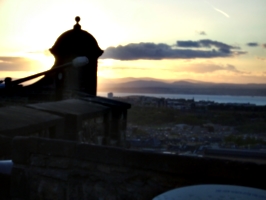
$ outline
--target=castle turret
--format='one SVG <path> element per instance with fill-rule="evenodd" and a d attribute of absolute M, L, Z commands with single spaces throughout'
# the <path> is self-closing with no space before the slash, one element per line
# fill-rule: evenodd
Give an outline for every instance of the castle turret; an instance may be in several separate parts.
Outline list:
<path fill-rule="evenodd" d="M 62 90 L 62 91 L 66 90 L 79 91 L 87 93 L 93 95 L 97 95 L 97 59 L 101 56 L 103 52 L 98 45 L 97 41 L 91 34 L 86 31 L 81 29 L 79 22 L 81 17 L 75 17 L 76 23 L 71 31 L 69 30 L 60 35 L 53 46 L 49 51 L 55 56 L 55 61 L 54 65 L 52 69 L 65 63 L 71 62 L 75 58 L 81 56 L 85 56 L 89 59 L 89 63 L 82 67 L 78 68 L 70 67 L 59 73 L 56 79 L 56 86 L 59 91 Z"/>

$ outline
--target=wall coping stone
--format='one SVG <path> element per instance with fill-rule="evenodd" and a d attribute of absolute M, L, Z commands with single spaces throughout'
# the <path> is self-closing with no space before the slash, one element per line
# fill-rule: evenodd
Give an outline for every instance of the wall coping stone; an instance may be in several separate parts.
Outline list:
<path fill-rule="evenodd" d="M 203 158 L 165 154 L 161 154 L 150 152 L 135 151 L 116 147 L 93 145 L 62 140 L 53 140 L 44 138 L 32 137 L 15 137 L 13 140 L 13 160 L 14 166 L 19 165 L 30 165 L 30 160 L 32 155 L 44 155 L 50 157 L 70 158 L 73 167 L 82 169 L 83 168 L 75 163 L 80 162 L 88 162 L 120 167 L 125 167 L 129 168 L 162 173 L 190 179 L 201 180 L 207 179 L 205 181 L 216 183 L 229 183 L 241 184 L 248 186 L 255 186 L 266 190 L 266 183 L 263 183 L 257 179 L 264 180 L 266 177 L 265 171 L 266 165 L 262 163 L 246 162 L 244 161 L 224 160 L 213 158 Z"/>

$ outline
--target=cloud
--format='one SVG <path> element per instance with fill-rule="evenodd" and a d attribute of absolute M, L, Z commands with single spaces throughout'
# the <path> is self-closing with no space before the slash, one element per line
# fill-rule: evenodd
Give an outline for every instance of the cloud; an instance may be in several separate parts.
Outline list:
<path fill-rule="evenodd" d="M 266 48 L 266 43 L 261 45 L 264 47 L 262 48 Z"/>
<path fill-rule="evenodd" d="M 265 57 L 257 57 L 258 61 L 259 60 L 265 61 L 266 59 Z"/>
<path fill-rule="evenodd" d="M 239 72 L 241 71 L 237 70 L 235 66 L 228 64 L 224 67 L 221 67 L 222 70 L 225 70 L 235 72 Z"/>
<path fill-rule="evenodd" d="M 259 44 L 255 42 L 251 42 L 247 43 L 247 46 L 254 47 L 260 46 L 259 45 Z"/>
<path fill-rule="evenodd" d="M 200 43 L 195 41 L 189 41 L 191 40 L 187 41 L 177 41 L 177 46 L 180 47 L 197 47 L 195 48 L 201 47 L 201 44 Z"/>
<path fill-rule="evenodd" d="M 216 11 L 224 15 L 225 17 L 230 18 L 230 16 L 225 12 L 215 7 L 211 4 L 209 2 L 205 1 L 205 3 L 209 5 Z"/>
<path fill-rule="evenodd" d="M 213 8 L 213 9 L 220 13 L 224 15 L 225 17 L 230 18 L 230 16 L 228 14 L 221 10 L 214 7 Z"/>
<path fill-rule="evenodd" d="M 41 54 L 48 55 L 46 56 L 52 55 L 50 51 L 47 49 L 45 50 L 40 50 L 30 51 L 27 53 L 34 54 Z"/>
<path fill-rule="evenodd" d="M 30 66 L 32 65 L 32 61 L 26 58 L 18 57 L 0 57 L 0 71 L 25 71 L 29 70 Z"/>
<path fill-rule="evenodd" d="M 102 70 L 106 70 L 105 69 L 111 70 L 109 69 L 116 70 L 130 70 L 128 69 L 133 70 L 152 70 L 150 68 L 140 67 L 127 67 L 113 66 L 107 66 L 109 67 L 105 66 L 100 66 L 102 67 L 98 67 Z"/>
<path fill-rule="evenodd" d="M 207 35 L 205 31 L 196 31 L 197 34 L 202 35 Z"/>
<path fill-rule="evenodd" d="M 199 41 L 177 41 L 177 45 L 172 46 L 162 43 L 158 44 L 152 43 L 133 43 L 123 46 L 112 47 L 108 47 L 105 51 L 101 59 L 107 59 L 109 58 L 121 60 L 131 60 L 146 59 L 150 60 L 169 59 L 180 59 L 203 58 L 226 57 L 230 57 L 236 55 L 244 54 L 247 52 L 237 51 L 231 51 L 235 49 L 240 49 L 237 47 L 231 46 L 224 43 L 210 40 L 201 40 Z M 197 50 L 193 49 L 185 49 L 183 48 L 181 49 L 177 47 L 194 48 L 198 48 Z"/>
<path fill-rule="evenodd" d="M 208 73 L 222 70 L 225 71 L 233 72 L 238 73 L 243 73 L 238 70 L 237 70 L 235 66 L 228 64 L 224 66 L 223 65 L 219 65 L 211 63 L 201 63 L 199 64 L 190 65 L 185 67 L 184 68 L 183 66 L 181 71 L 185 71 L 197 73 Z"/>
<path fill-rule="evenodd" d="M 194 41 L 187 40 L 189 41 L 177 41 L 177 46 L 180 47 L 197 47 L 195 48 L 203 47 L 208 48 L 215 47 L 219 49 L 229 49 L 227 50 L 234 49 L 239 49 L 239 47 L 233 46 L 220 42 L 207 39 L 204 40 Z"/>

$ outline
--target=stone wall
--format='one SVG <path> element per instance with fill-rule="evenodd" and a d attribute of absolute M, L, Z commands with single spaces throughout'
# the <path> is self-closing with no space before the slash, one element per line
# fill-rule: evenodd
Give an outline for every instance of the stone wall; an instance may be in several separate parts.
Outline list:
<path fill-rule="evenodd" d="M 99 97 L 85 97 L 82 99 L 68 99 L 60 101 L 29 104 L 22 106 L 8 106 L 0 108 L 0 159 L 11 159 L 11 141 L 16 136 L 35 136 L 53 139 L 61 139 L 87 143 L 112 146 L 125 146 L 125 133 L 127 124 L 127 111 L 130 107 L 130 104 Z"/>
<path fill-rule="evenodd" d="M 71 141 L 55 140 L 33 137 L 16 137 L 13 141 L 12 155 L 14 166 L 12 172 L 11 194 L 13 199 L 83 199 L 121 200 L 125 199 L 130 200 L 143 200 L 150 199 L 168 190 L 179 187 L 198 184 L 224 184 L 239 185 L 266 189 L 265 174 L 265 164 L 247 163 L 235 161 L 189 157 L 128 150 L 120 148 L 84 144 Z"/>
<path fill-rule="evenodd" d="M 13 138 L 9 137 L 3 135 L 0 135 L 0 160 L 4 160 L 11 159 L 11 149 L 12 139 Z"/>
<path fill-rule="evenodd" d="M 22 106 L 8 106 L 0 108 L 0 160 L 7 159 L 11 159 L 11 145 L 12 139 L 16 136 L 36 136 L 50 138 L 54 137 L 61 138 L 64 134 L 63 129 L 64 125 L 63 118 L 59 116 L 38 110 L 29 108 Z"/>

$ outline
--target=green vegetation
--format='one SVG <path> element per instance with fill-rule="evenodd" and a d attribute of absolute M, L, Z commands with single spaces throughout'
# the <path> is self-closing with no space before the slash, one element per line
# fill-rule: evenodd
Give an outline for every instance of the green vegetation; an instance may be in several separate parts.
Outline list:
<path fill-rule="evenodd" d="M 255 133 L 266 134 L 266 122 L 264 121 L 260 121 L 258 122 L 253 122 L 241 125 L 242 126 L 238 126 L 237 130 L 241 133 Z"/>
<path fill-rule="evenodd" d="M 149 132 L 139 128 L 133 128 L 132 133 L 135 137 L 136 136 L 140 137 L 149 135 Z"/>
<path fill-rule="evenodd" d="M 174 124 L 181 123 L 193 125 L 201 125 L 205 123 L 209 122 L 207 117 L 201 114 L 191 113 L 193 112 L 187 111 L 182 111 L 170 108 L 166 108 L 162 107 L 161 108 L 155 107 L 135 106 L 135 105 L 129 110 L 128 117 L 128 122 L 137 125 L 139 125 L 144 126 L 142 125 L 151 126 L 158 126 L 170 124 Z"/>
<path fill-rule="evenodd" d="M 140 125 L 149 125 L 147 126 L 156 125 L 161 125 L 165 124 L 174 123 L 175 121 L 176 111 L 172 109 L 166 108 L 147 107 L 141 106 L 135 106 L 135 105 L 129 110 L 128 115 L 128 122 L 133 124 Z"/>
<path fill-rule="evenodd" d="M 237 136 L 232 135 L 225 137 L 224 140 L 226 143 L 233 143 L 240 146 L 245 146 L 250 145 L 252 146 L 258 144 L 266 145 L 266 141 L 265 141 L 261 139 L 257 139 L 253 137 L 248 136 L 250 137 Z"/>
<path fill-rule="evenodd" d="M 204 111 L 182 110 L 178 110 L 170 108 L 160 107 L 155 107 L 139 106 L 133 105 L 128 114 L 128 122 L 135 125 L 144 126 L 152 126 L 154 127 L 174 124 L 178 124 L 182 123 L 192 125 L 196 125 L 200 126 L 206 123 L 211 123 L 218 124 L 226 126 L 234 126 L 239 133 L 247 134 L 257 133 L 266 134 L 266 112 L 250 111 L 236 111 L 220 110 L 216 111 L 214 110 Z"/>
<path fill-rule="evenodd" d="M 258 145 L 266 145 L 266 140 L 264 139 L 266 135 L 266 115 L 265 111 L 244 111 L 240 110 L 236 111 L 228 110 L 181 110 L 163 107 L 153 107 L 141 106 L 133 105 L 131 109 L 128 112 L 128 122 L 133 125 L 136 125 L 136 127 L 133 126 L 132 134 L 140 137 L 149 135 L 149 128 L 163 128 L 170 127 L 176 124 L 185 124 L 197 126 L 202 126 L 203 124 L 210 123 L 218 124 L 225 126 L 234 127 L 233 132 L 229 135 L 221 135 L 222 138 L 225 145 L 231 145 L 233 144 L 245 148 L 250 148 L 254 147 Z M 176 138 L 177 134 L 169 129 L 168 133 L 170 137 Z M 214 132 L 210 128 L 214 129 L 213 126 L 205 126 L 205 128 L 209 128 L 209 132 Z M 196 138 L 198 133 L 194 133 Z"/>

